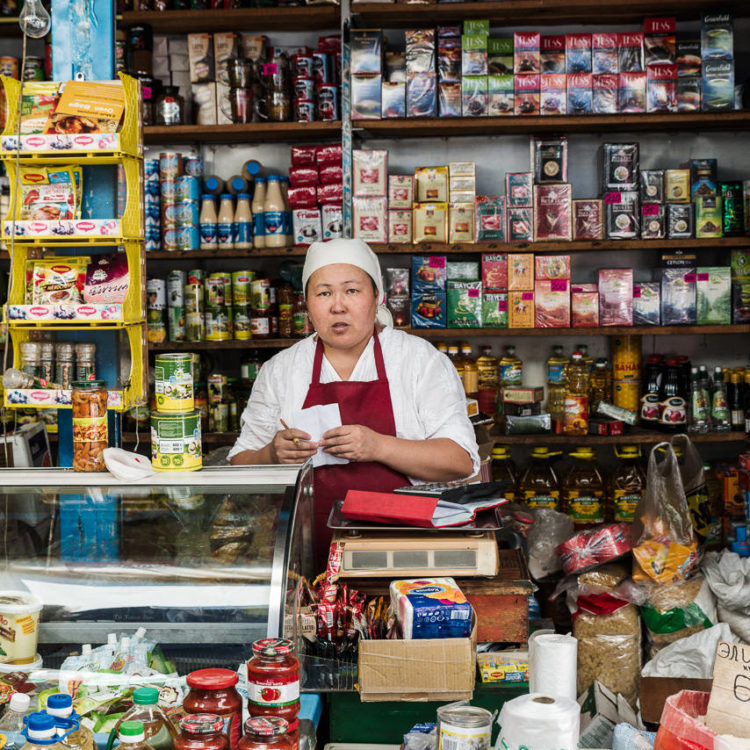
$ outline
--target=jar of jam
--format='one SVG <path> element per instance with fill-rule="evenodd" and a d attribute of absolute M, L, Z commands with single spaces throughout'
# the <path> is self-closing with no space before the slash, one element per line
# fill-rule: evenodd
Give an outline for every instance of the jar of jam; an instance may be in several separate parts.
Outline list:
<path fill-rule="evenodd" d="M 247 664 L 248 682 L 248 709 L 251 716 L 274 716 L 283 718 L 291 725 L 296 723 L 300 705 L 299 661 L 294 654 L 292 642 L 287 639 L 265 638 L 252 643 L 253 657 Z"/>
<path fill-rule="evenodd" d="M 174 750 L 229 750 L 229 741 L 224 733 L 224 722 L 218 715 L 206 713 L 187 715 L 179 724 L 180 734 L 174 742 Z"/>
<path fill-rule="evenodd" d="M 242 700 L 235 686 L 238 681 L 238 674 L 231 670 L 216 668 L 211 668 L 194 671 L 185 678 L 190 689 L 183 702 L 183 707 L 189 714 L 204 714 L 208 713 L 217 715 L 222 719 L 224 726 L 223 732 L 228 737 L 231 750 L 237 750 L 241 734 Z"/>
<path fill-rule="evenodd" d="M 287 721 L 277 716 L 259 716 L 248 719 L 245 723 L 245 735 L 240 739 L 239 750 L 293 750 L 293 743 L 288 734 L 289 726 Z"/>

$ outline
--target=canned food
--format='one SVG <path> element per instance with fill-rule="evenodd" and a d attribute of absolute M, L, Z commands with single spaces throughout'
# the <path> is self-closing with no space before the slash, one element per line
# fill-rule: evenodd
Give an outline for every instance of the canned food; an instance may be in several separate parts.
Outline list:
<path fill-rule="evenodd" d="M 446 749 L 457 750 L 482 750 L 490 747 L 492 714 L 484 708 L 466 705 L 448 705 L 439 707 L 437 711 L 439 728 L 439 746 Z"/>
<path fill-rule="evenodd" d="M 195 177 L 201 177 L 203 173 L 203 165 L 202 158 L 198 156 L 185 156 L 183 159 L 183 168 L 185 174 Z"/>
<path fill-rule="evenodd" d="M 181 208 L 179 204 L 175 202 L 162 201 L 161 206 L 161 218 L 163 223 L 167 224 L 171 223 L 176 225 L 180 220 L 181 213 Z"/>
<path fill-rule="evenodd" d="M 180 270 L 173 270 L 167 275 L 166 286 L 167 302 L 169 307 L 176 306 L 185 306 L 184 295 L 186 275 L 184 271 Z"/>
<path fill-rule="evenodd" d="M 200 207 L 198 201 L 187 200 L 183 200 L 178 203 L 178 222 L 182 224 L 193 225 L 198 229 L 200 221 L 199 215 L 200 213 Z"/>
<path fill-rule="evenodd" d="M 188 312 L 186 315 L 186 333 L 187 341 L 192 342 L 201 342 L 205 340 L 205 315 L 200 312 Z"/>
<path fill-rule="evenodd" d="M 33 57 L 27 56 L 23 70 L 23 81 L 44 81 L 45 79 L 42 58 L 38 57 Z"/>
<path fill-rule="evenodd" d="M 202 454 L 200 420 L 200 415 L 197 410 L 184 413 L 167 414 L 152 412 L 151 423 L 152 467 L 159 471 L 187 471 L 200 469 L 202 465 Z"/>
<path fill-rule="evenodd" d="M 185 311 L 183 306 L 174 306 L 168 308 L 167 314 L 168 322 L 168 337 L 170 341 L 178 342 L 182 342 L 186 340 L 186 326 Z"/>
<path fill-rule="evenodd" d="M 225 278 L 224 273 L 211 273 L 206 279 L 205 286 L 206 303 L 208 307 L 222 307 L 225 303 Z"/>
<path fill-rule="evenodd" d="M 2 56 L 0 59 L 0 74 L 17 80 L 19 79 L 19 62 L 18 58 L 9 56 Z"/>
<path fill-rule="evenodd" d="M 159 412 L 183 412 L 192 411 L 194 407 L 193 370 L 193 354 L 168 353 L 156 355 L 154 370 L 156 403 L 156 407 Z"/>
<path fill-rule="evenodd" d="M 232 336 L 231 323 L 231 318 L 228 308 L 220 308 L 218 309 L 208 309 L 205 315 L 205 339 L 208 341 L 222 341 L 231 340 Z"/>
<path fill-rule="evenodd" d="M 225 305 L 229 307 L 233 304 L 232 283 L 232 277 L 230 273 L 224 272 L 222 275 L 224 283 L 224 295 Z"/>
<path fill-rule="evenodd" d="M 147 308 L 150 310 L 163 310 L 167 307 L 166 282 L 164 279 L 158 279 L 152 278 L 147 280 L 146 288 L 147 296 Z"/>
<path fill-rule="evenodd" d="M 255 279 L 251 281 L 251 306 L 254 311 L 264 311 L 270 309 L 270 288 L 271 284 L 270 279 Z"/>
<path fill-rule="evenodd" d="M 177 224 L 169 222 L 171 223 L 162 223 L 161 229 L 162 237 L 162 250 L 170 252 L 179 250 L 179 228 Z"/>
<path fill-rule="evenodd" d="M 196 202 L 200 200 L 200 180 L 195 176 L 186 174 L 181 176 L 176 179 L 176 195 L 178 201 L 190 200 Z"/>
<path fill-rule="evenodd" d="M 319 121 L 334 121 L 339 119 L 339 91 L 336 84 L 325 83 L 317 85 L 317 108 Z"/>
<path fill-rule="evenodd" d="M 204 305 L 204 286 L 200 283 L 188 283 L 185 287 L 185 293 L 184 300 L 186 311 L 189 313 L 198 313 L 203 311 Z"/>
<path fill-rule="evenodd" d="M 231 273 L 232 282 L 232 290 L 233 304 L 237 306 L 249 306 L 252 302 L 251 283 L 255 275 L 253 271 L 242 270 Z"/>
<path fill-rule="evenodd" d="M 315 80 L 320 83 L 332 83 L 331 72 L 331 59 L 330 55 L 324 52 L 316 51 L 312 53 L 313 63 L 312 75 Z"/>
<path fill-rule="evenodd" d="M 294 103 L 295 113 L 295 118 L 297 122 L 311 122 L 315 121 L 315 116 L 316 108 L 315 101 L 311 99 L 307 100 L 296 99 Z"/>
<path fill-rule="evenodd" d="M 147 180 L 154 177 L 159 175 L 160 159 L 144 159 L 144 174 Z"/>
<path fill-rule="evenodd" d="M 227 377 L 220 373 L 211 373 L 208 377 L 207 381 L 208 387 L 208 400 L 210 404 L 221 402 L 223 400 L 227 386 Z"/>
<path fill-rule="evenodd" d="M 198 224 L 180 224 L 178 227 L 178 250 L 182 251 L 191 252 L 199 250 L 200 244 L 200 232 Z"/>
<path fill-rule="evenodd" d="M 638 413 L 640 412 L 640 381 L 636 380 L 622 380 L 613 382 L 613 389 L 614 393 L 613 400 L 615 406 L 620 407 Z"/>
<path fill-rule="evenodd" d="M 234 316 L 234 338 L 238 340 L 251 340 L 252 334 L 250 308 L 245 306 L 233 308 Z"/>
<path fill-rule="evenodd" d="M 293 79 L 293 87 L 295 99 L 306 99 L 310 100 L 314 99 L 315 87 L 315 80 L 310 76 L 298 76 Z"/>
<path fill-rule="evenodd" d="M 182 154 L 174 151 L 160 152 L 159 161 L 159 172 L 161 178 L 172 178 L 173 180 L 183 174 Z"/>
<path fill-rule="evenodd" d="M 177 193 L 176 188 L 176 182 L 174 178 L 169 178 L 161 179 L 159 184 L 160 190 L 160 195 L 163 201 L 175 202 Z"/>
<path fill-rule="evenodd" d="M 108 398 L 107 385 L 103 379 L 72 382 L 72 417 L 73 467 L 74 471 L 89 472 L 105 471 L 103 452 L 108 446 L 108 429 L 107 406 Z"/>

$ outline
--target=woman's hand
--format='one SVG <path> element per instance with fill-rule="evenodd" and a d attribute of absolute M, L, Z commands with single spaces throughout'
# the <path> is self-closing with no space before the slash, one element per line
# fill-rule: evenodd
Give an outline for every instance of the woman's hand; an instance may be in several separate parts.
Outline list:
<path fill-rule="evenodd" d="M 332 429 L 324 433 L 320 444 L 325 451 L 335 456 L 357 462 L 380 460 L 380 449 L 383 436 L 370 428 L 360 425 L 346 425 Z"/>
<path fill-rule="evenodd" d="M 294 429 L 285 429 L 276 433 L 270 445 L 272 458 L 275 463 L 303 463 L 317 452 L 318 444 L 310 442 L 310 435 L 300 430 Z"/>

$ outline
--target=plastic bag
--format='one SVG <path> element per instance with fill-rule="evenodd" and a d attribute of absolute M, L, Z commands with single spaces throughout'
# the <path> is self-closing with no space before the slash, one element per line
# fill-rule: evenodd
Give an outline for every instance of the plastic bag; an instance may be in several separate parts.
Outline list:
<path fill-rule="evenodd" d="M 705 541 L 711 530 L 712 518 L 710 502 L 702 458 L 692 442 L 686 434 L 672 436 L 671 443 L 674 448 L 681 443 L 683 452 L 683 460 L 679 465 L 681 477 L 693 528 L 696 535 L 700 541 Z"/>
<path fill-rule="evenodd" d="M 615 726 L 614 731 L 612 750 L 652 750 L 656 735 L 656 733 L 639 730 L 627 723 L 620 723 Z"/>
<path fill-rule="evenodd" d="M 661 720 L 660 727 L 655 740 L 654 750 L 713 750 L 716 734 L 702 723 L 698 717 L 706 715 L 710 693 L 684 690 L 667 698 Z"/>
<path fill-rule="evenodd" d="M 632 531 L 634 562 L 633 579 L 640 581 L 654 580 L 659 583 L 669 583 L 688 578 L 697 563 L 697 543 L 691 521 L 676 455 L 670 443 L 660 443 L 652 449 L 649 459 L 646 489 L 638 505 Z"/>
<path fill-rule="evenodd" d="M 615 559 L 630 551 L 630 531 L 628 524 L 620 523 L 579 532 L 568 539 L 557 547 L 563 569 L 566 574 L 581 573 L 592 568 Z"/>
<path fill-rule="evenodd" d="M 750 558 L 742 558 L 736 553 L 725 550 L 720 553 L 710 552 L 706 554 L 702 566 L 703 573 L 720 606 L 750 616 Z"/>
<path fill-rule="evenodd" d="M 534 522 L 528 534 L 529 569 L 533 579 L 539 579 L 551 574 L 560 570 L 560 561 L 556 551 L 557 546 L 572 535 L 574 530 L 573 521 L 565 514 L 559 513 L 550 509 L 534 509 Z"/>

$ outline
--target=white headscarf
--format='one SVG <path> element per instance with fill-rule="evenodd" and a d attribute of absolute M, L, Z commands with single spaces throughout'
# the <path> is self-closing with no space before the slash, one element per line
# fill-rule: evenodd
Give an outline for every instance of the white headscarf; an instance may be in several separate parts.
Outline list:
<path fill-rule="evenodd" d="M 393 319 L 391 314 L 384 304 L 385 297 L 382 276 L 379 261 L 376 255 L 364 241 L 357 239 L 336 239 L 326 242 L 316 242 L 310 245 L 306 255 L 302 276 L 303 289 L 306 293 L 307 284 L 312 274 L 319 269 L 332 264 L 348 264 L 360 268 L 371 277 L 377 288 L 377 295 L 378 307 L 376 314 L 376 321 L 384 326 L 393 326 Z"/>

